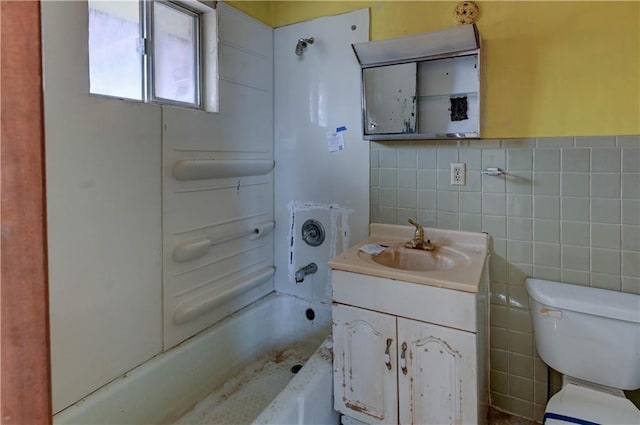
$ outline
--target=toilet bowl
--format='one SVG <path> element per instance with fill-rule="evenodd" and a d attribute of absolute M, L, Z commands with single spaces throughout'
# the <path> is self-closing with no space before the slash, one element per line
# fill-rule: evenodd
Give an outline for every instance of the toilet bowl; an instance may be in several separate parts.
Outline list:
<path fill-rule="evenodd" d="M 590 425 L 595 424 L 640 424 L 640 410 L 624 397 L 622 390 L 634 390 L 640 388 L 640 295 L 630 294 L 530 278 L 524 282 L 529 296 L 536 348 L 542 360 L 549 366 L 563 374 L 563 388 L 548 401 L 545 411 L 544 423 L 549 425 L 572 424 Z"/>

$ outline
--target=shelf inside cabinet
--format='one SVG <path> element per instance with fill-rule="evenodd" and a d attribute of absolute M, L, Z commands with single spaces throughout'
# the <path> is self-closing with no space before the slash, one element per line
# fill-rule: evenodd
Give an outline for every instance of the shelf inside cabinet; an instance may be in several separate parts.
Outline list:
<path fill-rule="evenodd" d="M 418 101 L 427 100 L 434 98 L 442 97 L 449 98 L 465 96 L 468 97 L 478 97 L 479 93 L 477 91 L 475 92 L 465 92 L 445 93 L 425 95 L 421 95 L 417 96 Z"/>

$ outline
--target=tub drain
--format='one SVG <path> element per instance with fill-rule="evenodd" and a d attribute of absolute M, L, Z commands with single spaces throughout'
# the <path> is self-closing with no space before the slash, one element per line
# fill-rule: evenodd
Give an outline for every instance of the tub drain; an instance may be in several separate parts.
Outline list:
<path fill-rule="evenodd" d="M 305 315 L 306 317 L 309 321 L 313 321 L 315 318 L 315 313 L 313 309 L 309 308 L 305 311 Z"/>
<path fill-rule="evenodd" d="M 295 365 L 291 368 L 291 372 L 295 374 L 299 372 L 299 371 L 302 367 L 302 365 L 298 364 L 296 365 Z"/>

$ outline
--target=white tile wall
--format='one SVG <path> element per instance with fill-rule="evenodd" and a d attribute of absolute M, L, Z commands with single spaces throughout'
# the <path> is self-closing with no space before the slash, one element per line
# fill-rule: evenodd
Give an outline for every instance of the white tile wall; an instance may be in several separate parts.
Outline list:
<path fill-rule="evenodd" d="M 524 278 L 530 276 L 640 294 L 640 136 L 598 136 L 476 141 L 462 142 L 455 146 L 450 142 L 372 143 L 370 148 L 371 168 L 371 222 L 405 224 L 408 218 L 417 218 L 424 226 L 488 232 L 494 237 L 490 265 L 491 287 L 491 386 L 493 403 L 500 408 L 540 421 L 546 400 L 547 368 L 535 353 L 527 295 L 523 285 Z M 467 167 L 467 185 L 450 186 L 449 169 L 451 162 L 465 162 Z M 508 172 L 502 177 L 482 176 L 479 171 L 484 167 L 499 167 Z"/>

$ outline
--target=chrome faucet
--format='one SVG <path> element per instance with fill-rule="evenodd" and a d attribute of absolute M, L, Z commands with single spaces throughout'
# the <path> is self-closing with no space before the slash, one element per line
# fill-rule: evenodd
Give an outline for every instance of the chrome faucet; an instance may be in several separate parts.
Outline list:
<path fill-rule="evenodd" d="M 296 283 L 300 283 L 304 281 L 305 276 L 316 273 L 318 270 L 317 264 L 312 262 L 296 271 L 295 275 L 295 279 Z"/>
<path fill-rule="evenodd" d="M 408 222 L 416 227 L 414 238 L 404 244 L 406 248 L 426 250 L 427 251 L 433 251 L 436 247 L 429 239 L 425 242 L 424 230 L 422 226 L 418 223 L 410 218 L 409 217 Z"/>

